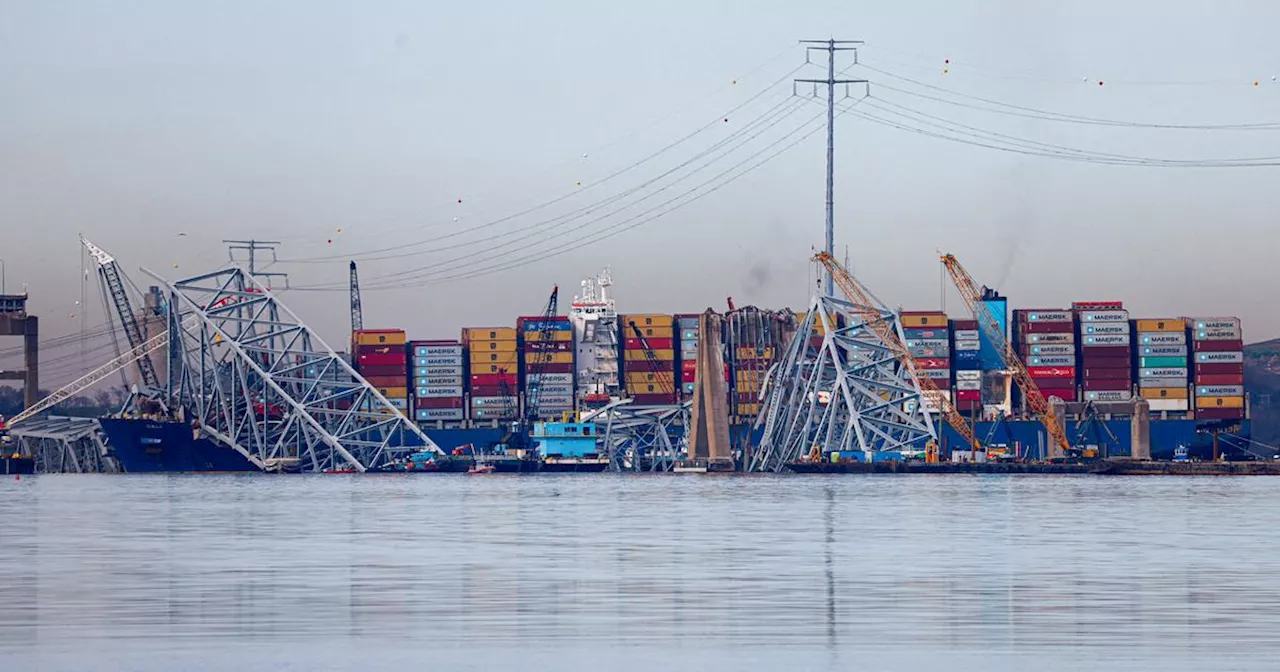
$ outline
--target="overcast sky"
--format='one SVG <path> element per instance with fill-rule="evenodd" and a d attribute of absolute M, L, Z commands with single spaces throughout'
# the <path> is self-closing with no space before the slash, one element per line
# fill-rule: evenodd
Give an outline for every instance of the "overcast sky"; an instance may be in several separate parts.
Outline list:
<path fill-rule="evenodd" d="M 513 324 L 516 315 L 537 312 L 554 282 L 565 288 L 562 309 L 582 278 L 611 264 L 621 311 L 689 312 L 736 303 L 802 307 L 810 291 L 809 251 L 823 242 L 824 164 L 822 131 L 732 183 L 653 221 L 553 258 L 540 258 L 707 181 L 823 112 L 815 101 L 789 101 L 790 84 L 767 88 L 805 60 L 798 38 L 866 39 L 860 61 L 931 85 L 1022 106 L 1093 117 L 1173 124 L 1223 124 L 1280 121 L 1280 62 L 1274 37 L 1280 6 L 1270 2 L 677 2 L 613 3 L 591 2 L 77 2 L 0 0 L 0 247 L 10 292 L 25 284 L 49 338 L 80 330 L 82 269 L 77 232 L 115 253 L 138 285 L 150 284 L 140 265 L 172 278 L 210 270 L 227 259 L 222 237 L 281 239 L 280 258 L 311 259 L 399 247 L 402 257 L 364 260 L 366 327 L 405 327 L 414 338 L 456 337 L 460 326 Z M 1056 307 L 1077 300 L 1123 300 L 1135 316 L 1240 315 L 1249 341 L 1280 335 L 1274 303 L 1278 168 L 1165 168 L 1098 165 L 996 151 L 882 127 L 848 115 L 837 121 L 836 246 L 849 245 L 854 270 L 886 302 L 920 310 L 939 306 L 938 248 L 955 252 L 979 281 L 1000 286 L 1015 307 Z M 1176 159 L 1280 156 L 1280 131 L 1179 131 L 1057 123 L 986 113 L 878 89 L 876 83 L 940 94 L 855 67 L 846 76 L 872 79 L 871 94 L 952 121 L 1082 150 Z M 292 291 L 284 300 L 337 348 L 346 343 L 346 293 Z M 603 216 L 667 183 L 641 186 L 725 139 L 743 146 L 695 173 L 609 219 Z M 299 286 L 345 284 L 346 262 L 275 265 Z M 390 274 L 425 270 L 428 278 L 505 265 L 513 268 L 461 281 L 425 283 Z M 568 194 L 565 200 L 481 229 L 474 228 Z M 734 136 L 758 118 L 759 137 Z M 657 153 L 657 157 L 604 182 L 599 180 Z M 68 374 L 79 362 L 64 360 L 50 372 Z M 87 321 L 104 319 L 95 298 Z M 946 306 L 955 317 L 962 313 L 953 293 Z M 793 76 L 824 76 L 812 66 Z"/>

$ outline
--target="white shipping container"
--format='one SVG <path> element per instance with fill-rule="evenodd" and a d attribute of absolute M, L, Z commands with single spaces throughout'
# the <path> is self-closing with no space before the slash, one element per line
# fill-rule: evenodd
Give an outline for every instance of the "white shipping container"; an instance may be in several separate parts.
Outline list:
<path fill-rule="evenodd" d="M 1081 322 L 1089 322 L 1094 323 L 1101 322 L 1112 323 L 1123 322 L 1127 323 L 1129 319 L 1128 312 L 1123 310 L 1113 310 L 1111 311 L 1088 311 L 1079 313 Z"/>
<path fill-rule="evenodd" d="M 1029 344 L 1067 344 L 1075 342 L 1075 337 L 1073 333 L 1068 332 L 1062 333 L 1030 334 L 1025 334 L 1025 342 Z"/>
<path fill-rule="evenodd" d="M 1183 332 L 1168 332 L 1166 333 L 1148 333 L 1140 334 L 1140 343 L 1143 345 L 1186 345 L 1186 334 Z"/>
<path fill-rule="evenodd" d="M 1197 386 L 1195 389 L 1197 396 L 1204 397 L 1219 397 L 1244 396 L 1244 386 L 1222 385 L 1214 385 L 1212 386 Z"/>
<path fill-rule="evenodd" d="M 954 340 L 958 342 L 961 341 L 976 340 L 980 339 L 980 330 L 958 330 L 953 332 Z"/>
<path fill-rule="evenodd" d="M 981 380 L 957 380 L 955 386 L 956 390 L 981 390 Z"/>
<path fill-rule="evenodd" d="M 463 409 L 417 409 L 415 412 L 415 419 L 419 421 L 452 420 L 462 420 L 464 413 Z"/>
<path fill-rule="evenodd" d="M 1130 401 L 1133 395 L 1131 391 L 1125 390 L 1104 391 L 1094 390 L 1084 390 L 1085 401 L 1108 402 L 1119 402 Z"/>
<path fill-rule="evenodd" d="M 442 376 L 462 376 L 463 368 L 460 364 L 453 366 L 447 366 L 425 367 L 425 375 L 429 377 Z"/>
<path fill-rule="evenodd" d="M 531 382 L 540 382 L 544 385 L 567 385 L 572 386 L 574 382 L 574 374 L 570 373 L 558 373 L 552 374 L 548 373 L 526 376 L 526 381 Z"/>
<path fill-rule="evenodd" d="M 539 406 L 544 409 L 555 407 L 572 407 L 574 401 L 572 395 L 544 395 L 539 398 Z"/>
<path fill-rule="evenodd" d="M 504 397 L 498 396 L 496 397 L 472 397 L 471 404 L 473 408 L 483 408 L 502 407 L 508 404 L 515 404 L 516 397 Z"/>
<path fill-rule="evenodd" d="M 962 380 L 969 380 L 980 381 L 982 377 L 982 372 L 975 370 L 960 370 L 955 372 L 955 377 L 957 381 Z"/>
<path fill-rule="evenodd" d="M 1087 346 L 1098 345 L 1096 346 L 1111 345 L 1130 345 L 1130 336 L 1126 334 L 1124 335 L 1093 335 L 1084 337 L 1083 345 Z"/>
<path fill-rule="evenodd" d="M 1085 324 L 1081 324 L 1081 333 L 1084 335 L 1092 335 L 1096 336 L 1107 335 L 1117 335 L 1122 334 L 1127 335 L 1131 332 L 1129 326 L 1126 321 L 1125 323 Z"/>
<path fill-rule="evenodd" d="M 501 419 L 509 419 L 513 417 L 502 408 L 473 408 L 471 412 L 471 418 L 478 420 Z"/>
<path fill-rule="evenodd" d="M 457 376 L 440 376 L 418 377 L 413 378 L 414 387 L 462 387 L 464 384 L 463 377 L 459 375 Z"/>
<path fill-rule="evenodd" d="M 1164 378 L 1143 377 L 1139 379 L 1139 387 L 1146 388 L 1185 388 L 1188 380 L 1184 377 Z"/>
<path fill-rule="evenodd" d="M 416 393 L 419 398 L 460 398 L 464 395 L 462 386 L 450 387 L 443 387 L 434 386 L 428 387 L 416 388 Z"/>
<path fill-rule="evenodd" d="M 1032 355 L 1042 355 L 1046 356 L 1059 355 L 1075 355 L 1074 345 L 1064 345 L 1036 345 L 1030 346 L 1030 351 Z"/>
<path fill-rule="evenodd" d="M 438 357 L 443 356 L 454 356 L 461 357 L 462 353 L 462 345 L 452 345 L 450 346 L 414 346 L 414 356 Z"/>
<path fill-rule="evenodd" d="M 1076 359 L 1074 355 L 1055 355 L 1051 356 L 1033 356 L 1027 359 L 1028 366 L 1075 366 Z"/>
<path fill-rule="evenodd" d="M 923 371 L 926 377 L 934 379 L 949 380 L 950 378 L 950 369 L 924 369 Z"/>
<path fill-rule="evenodd" d="M 1175 345 L 1147 346 L 1145 345 L 1140 348 L 1140 356 L 1147 357 L 1163 356 L 1184 357 L 1188 354 L 1186 345 Z"/>
<path fill-rule="evenodd" d="M 415 366 L 422 366 L 433 367 L 440 366 L 447 366 L 454 367 L 462 365 L 462 359 L 461 355 L 441 355 L 439 356 L 415 357 Z"/>
<path fill-rule="evenodd" d="M 1175 368 L 1170 367 L 1166 368 L 1143 368 L 1139 369 L 1139 376 L 1142 378 L 1179 378 L 1185 380 L 1188 375 L 1188 369 L 1184 367 L 1182 368 Z"/>
<path fill-rule="evenodd" d="M 1040 311 L 1038 312 L 1024 313 L 1026 322 L 1073 322 L 1074 320 L 1070 311 Z"/>
<path fill-rule="evenodd" d="M 1241 340 L 1241 330 L 1238 326 L 1231 328 L 1197 329 L 1194 333 L 1194 338 L 1199 341 L 1212 340 Z"/>
<path fill-rule="evenodd" d="M 965 340 L 963 341 L 957 340 L 954 345 L 954 351 L 977 351 L 981 349 L 980 340 Z"/>
<path fill-rule="evenodd" d="M 1167 411 L 1171 412 L 1184 411 L 1189 410 L 1189 403 L 1187 399 L 1149 399 L 1148 402 L 1150 411 L 1155 412 Z"/>
<path fill-rule="evenodd" d="M 1195 318 L 1195 330 L 1214 329 L 1241 329 L 1241 323 L 1239 319 L 1234 317 L 1209 317 L 1205 318 Z"/>
<path fill-rule="evenodd" d="M 1198 364 L 1219 363 L 1243 363 L 1243 353 L 1240 351 L 1231 351 L 1229 352 L 1198 352 L 1195 356 L 1195 360 Z"/>
<path fill-rule="evenodd" d="M 572 395 L 574 390 L 573 386 L 557 385 L 544 385 L 540 387 L 540 394 L 545 395 Z"/>

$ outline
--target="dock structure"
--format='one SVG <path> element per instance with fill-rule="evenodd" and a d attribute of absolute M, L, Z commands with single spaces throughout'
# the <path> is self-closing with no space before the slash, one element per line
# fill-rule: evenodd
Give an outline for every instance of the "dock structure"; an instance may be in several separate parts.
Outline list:
<path fill-rule="evenodd" d="M 699 331 L 697 347 L 695 386 L 692 407 L 688 454 L 689 459 L 696 463 L 706 465 L 708 470 L 729 471 L 733 468 L 728 418 L 727 393 L 725 377 L 725 366 L 720 337 L 721 329 L 721 318 L 710 309 L 699 315 Z"/>
<path fill-rule="evenodd" d="M 31 407 L 40 400 L 38 367 L 39 357 L 38 347 L 39 339 L 39 328 L 38 317 L 27 313 L 26 307 L 27 295 L 5 295 L 0 295 L 0 336 L 23 337 L 24 365 L 23 370 L 11 371 L 0 370 L 0 380 L 21 380 L 24 385 L 24 408 Z"/>

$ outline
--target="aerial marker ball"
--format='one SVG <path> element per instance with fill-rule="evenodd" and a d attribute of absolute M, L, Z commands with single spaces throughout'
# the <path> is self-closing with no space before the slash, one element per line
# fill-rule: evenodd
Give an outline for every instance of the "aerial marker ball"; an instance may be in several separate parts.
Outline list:
<path fill-rule="evenodd" d="M 1101 80 L 1099 80 L 1098 83 L 1099 86 L 1103 86 L 1104 84 L 1105 83 Z"/>
<path fill-rule="evenodd" d="M 735 85 L 738 83 L 736 79 L 733 79 L 731 83 Z"/>
<path fill-rule="evenodd" d="M 453 219 L 454 223 L 455 222 L 459 221 L 459 218 L 455 216 Z"/>
<path fill-rule="evenodd" d="M 340 234 L 342 231 L 341 227 L 338 227 L 336 230 L 336 232 Z"/>
<path fill-rule="evenodd" d="M 461 204 L 463 202 L 462 199 L 458 199 L 457 202 L 459 204 Z"/>
<path fill-rule="evenodd" d="M 582 184 L 583 183 L 579 180 L 574 183 L 578 186 L 581 186 Z"/>
<path fill-rule="evenodd" d="M 589 154 L 584 152 L 582 155 L 583 158 L 587 158 Z"/>
<path fill-rule="evenodd" d="M 944 64 L 949 65 L 950 61 L 949 59 L 944 59 Z"/>
<path fill-rule="evenodd" d="M 1259 81 L 1258 80 L 1254 80 L 1253 82 L 1253 86 L 1255 86 L 1255 87 L 1259 85 Z"/>
<path fill-rule="evenodd" d="M 943 68 L 942 73 L 943 75 L 948 74 L 949 70 L 948 68 Z"/>
<path fill-rule="evenodd" d="M 331 245 L 333 241 L 331 240 L 333 239 L 327 239 L 328 244 L 330 244 Z"/>

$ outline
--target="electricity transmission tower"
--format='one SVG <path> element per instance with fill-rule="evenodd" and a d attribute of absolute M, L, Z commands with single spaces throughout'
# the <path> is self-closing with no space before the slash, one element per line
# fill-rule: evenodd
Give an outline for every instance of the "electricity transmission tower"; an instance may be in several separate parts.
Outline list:
<path fill-rule="evenodd" d="M 234 253 L 238 250 L 245 251 L 247 255 L 248 270 L 253 277 L 265 279 L 266 284 L 270 289 L 270 277 L 281 277 L 285 279 L 286 289 L 288 285 L 288 275 L 284 273 L 259 271 L 257 267 L 257 251 L 270 252 L 272 263 L 276 262 L 276 246 L 280 245 L 279 241 L 244 240 L 229 240 L 224 239 L 223 243 L 228 245 L 228 252 L 230 261 L 239 262 Z"/>

